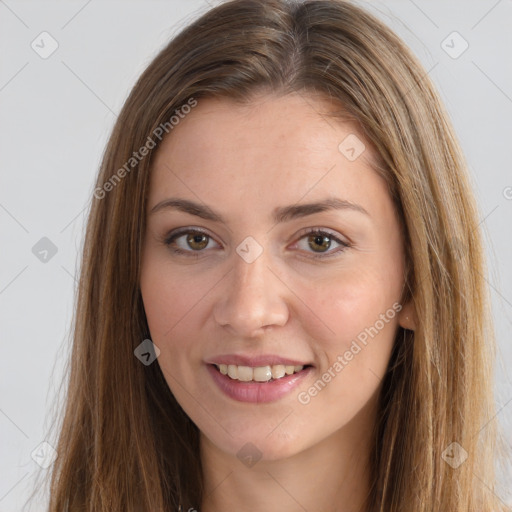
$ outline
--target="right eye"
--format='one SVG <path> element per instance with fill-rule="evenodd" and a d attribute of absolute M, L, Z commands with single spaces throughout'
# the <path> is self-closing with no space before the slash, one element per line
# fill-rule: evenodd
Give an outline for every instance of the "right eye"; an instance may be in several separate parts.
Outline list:
<path fill-rule="evenodd" d="M 201 251 L 202 253 L 204 249 L 211 248 L 210 243 L 214 240 L 205 232 L 196 228 L 194 229 L 186 228 L 170 234 L 164 241 L 165 245 L 169 246 L 174 253 L 194 257 L 199 257 Z"/>

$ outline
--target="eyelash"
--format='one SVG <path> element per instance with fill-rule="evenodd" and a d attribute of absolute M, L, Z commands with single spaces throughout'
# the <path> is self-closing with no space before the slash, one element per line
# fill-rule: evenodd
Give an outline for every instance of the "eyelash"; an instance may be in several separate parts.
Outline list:
<path fill-rule="evenodd" d="M 313 234 L 319 236 L 324 236 L 329 238 L 341 246 L 335 250 L 328 253 L 312 254 L 310 257 L 314 259 L 324 259 L 333 257 L 353 246 L 347 242 L 341 240 L 331 233 L 319 228 L 309 228 L 306 230 L 301 232 L 299 239 L 300 240 L 309 235 Z M 172 247 L 176 239 L 185 234 L 194 233 L 202 234 L 211 239 L 213 238 L 206 232 L 198 228 L 184 228 L 172 234 L 164 239 L 163 243 L 171 249 L 175 254 L 186 255 L 187 257 L 198 258 L 200 257 L 200 253 L 204 251 L 204 249 L 199 251 L 188 250 L 184 250 L 176 247 Z"/>

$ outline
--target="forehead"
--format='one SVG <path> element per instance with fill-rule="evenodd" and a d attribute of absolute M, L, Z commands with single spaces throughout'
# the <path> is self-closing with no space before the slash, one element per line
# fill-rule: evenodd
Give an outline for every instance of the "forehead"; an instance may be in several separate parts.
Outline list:
<path fill-rule="evenodd" d="M 180 150 L 180 157 L 185 158 L 187 153 L 195 159 L 202 156 L 192 149 L 200 148 L 212 152 L 219 150 L 220 155 L 231 153 L 243 148 L 245 152 L 256 151 L 261 148 L 274 150 L 271 156 L 276 157 L 289 147 L 297 154 L 324 149 L 336 149 L 343 135 L 352 134 L 363 142 L 363 138 L 355 123 L 333 118 L 332 113 L 340 110 L 340 105 L 329 102 L 323 97 L 295 93 L 282 96 L 260 94 L 248 103 L 240 104 L 225 98 L 200 98 L 196 107 L 180 120 L 160 146 L 159 153 L 175 153 Z M 364 141 L 367 150 L 362 156 L 364 160 L 375 160 L 375 153 L 368 145 L 368 141 Z M 188 142 L 187 147 L 180 144 L 184 140 Z M 292 156 L 286 153 L 287 158 Z"/>
<path fill-rule="evenodd" d="M 190 197 L 195 194 L 200 198 L 222 201 L 234 198 L 255 206 L 254 195 L 259 197 L 258 207 L 264 207 L 266 202 L 274 204 L 297 202 L 307 194 L 307 200 L 337 192 L 347 199 L 360 199 L 363 190 L 374 196 L 385 193 L 383 181 L 372 168 L 377 156 L 369 143 L 361 136 L 355 124 L 340 121 L 326 114 L 340 108 L 318 97 L 291 94 L 284 96 L 261 96 L 248 104 L 239 104 L 227 99 L 213 98 L 199 99 L 197 106 L 176 125 L 159 147 L 153 163 L 150 194 L 154 202 L 162 199 L 165 194 L 174 195 L 178 192 Z"/>

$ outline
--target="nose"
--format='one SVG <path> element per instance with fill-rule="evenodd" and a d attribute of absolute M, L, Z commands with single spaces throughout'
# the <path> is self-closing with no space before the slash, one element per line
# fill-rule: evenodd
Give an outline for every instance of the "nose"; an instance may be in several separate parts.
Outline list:
<path fill-rule="evenodd" d="M 273 326 L 284 326 L 288 320 L 289 312 L 285 297 L 289 289 L 277 275 L 276 271 L 270 268 L 269 262 L 265 251 L 254 261 L 249 263 L 237 254 L 234 255 L 234 264 L 219 290 L 219 297 L 215 305 L 213 312 L 217 324 L 229 329 L 239 337 L 251 338 L 258 335 L 266 328 Z"/>

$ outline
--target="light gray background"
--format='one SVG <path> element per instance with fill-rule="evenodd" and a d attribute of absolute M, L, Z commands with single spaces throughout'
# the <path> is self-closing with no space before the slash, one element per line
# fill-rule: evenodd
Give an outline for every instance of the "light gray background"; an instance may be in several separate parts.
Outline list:
<path fill-rule="evenodd" d="M 64 371 L 76 281 L 76 272 L 84 228 L 85 213 L 104 146 L 115 118 L 135 80 L 158 51 L 178 29 L 216 2 L 203 0 L 185 1 L 71 1 L 67 2 L 0 0 L 0 161 L 2 185 L 0 189 L 0 238 L 2 262 L 0 269 L 1 344 L 0 375 L 0 512 L 19 511 L 32 488 L 35 472 L 39 467 L 30 455 L 46 439 L 51 406 Z M 512 248 L 510 224 L 512 219 L 512 56 L 512 0 L 451 1 L 395 0 L 384 2 L 360 2 L 388 23 L 417 54 L 442 95 L 468 159 L 481 213 L 481 224 L 488 244 L 489 280 L 499 345 L 496 394 L 498 418 L 506 434 L 508 445 L 512 445 L 512 347 L 510 335 L 512 323 Z M 441 44 L 455 30 L 469 43 L 469 48 L 456 59 L 447 54 Z M 44 60 L 30 45 L 45 30 L 58 42 L 58 49 Z M 39 261 L 31 249 L 42 237 L 50 238 L 58 252 L 46 262 Z M 510 473 L 501 472 L 504 487 L 512 488 Z M 448 39 L 446 43 L 460 51 L 462 41 Z M 503 500 L 512 502 L 510 491 L 502 493 Z M 43 510 L 43 499 L 35 503 L 35 510 Z"/>

